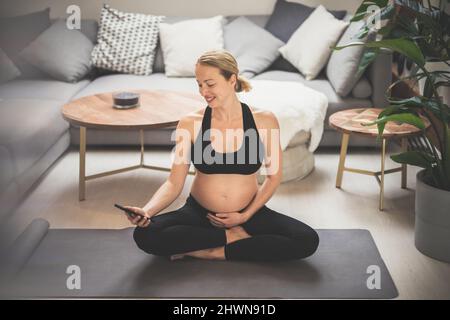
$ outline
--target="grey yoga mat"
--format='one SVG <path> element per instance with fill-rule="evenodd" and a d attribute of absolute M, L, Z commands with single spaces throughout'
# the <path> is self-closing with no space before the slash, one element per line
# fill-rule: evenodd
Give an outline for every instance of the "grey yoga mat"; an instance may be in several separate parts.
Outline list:
<path fill-rule="evenodd" d="M 13 297 L 129 297 L 168 298 L 324 298 L 388 299 L 396 297 L 398 292 L 369 231 L 360 229 L 319 229 L 320 245 L 315 254 L 303 260 L 272 262 L 216 261 L 189 258 L 182 260 L 170 261 L 166 258 L 145 254 L 135 246 L 132 236 L 133 228 L 117 230 L 81 229 L 46 229 L 46 221 L 41 219 L 34 221 L 21 237 L 33 243 L 20 242 L 14 249 L 20 259 L 14 258 L 14 265 L 20 268 L 8 286 L 4 286 L 3 294 Z M 25 253 L 29 253 L 31 247 L 35 250 L 27 258 Z"/>

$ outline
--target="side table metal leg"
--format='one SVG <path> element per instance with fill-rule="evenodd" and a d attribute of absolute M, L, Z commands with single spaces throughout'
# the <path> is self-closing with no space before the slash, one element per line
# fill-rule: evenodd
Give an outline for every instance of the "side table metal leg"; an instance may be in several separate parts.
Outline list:
<path fill-rule="evenodd" d="M 343 133 L 342 138 L 341 145 L 340 156 L 337 174 L 336 181 L 336 188 L 340 188 L 341 187 L 343 174 L 345 164 L 345 160 L 347 152 L 349 138 L 349 134 L 347 133 Z"/>
<path fill-rule="evenodd" d="M 382 211 L 383 210 L 384 200 L 384 188 L 385 162 L 386 144 L 386 140 L 384 137 L 382 140 L 382 145 L 381 164 L 381 169 L 380 188 L 379 206 L 379 210 Z"/>
<path fill-rule="evenodd" d="M 86 181 L 85 177 L 86 153 L 86 127 L 80 127 L 80 131 L 79 152 L 79 201 L 81 201 L 85 200 L 85 185 Z"/>
<path fill-rule="evenodd" d="M 402 164 L 401 167 L 401 188 L 406 189 L 407 187 L 407 164 Z M 408 149 L 408 141 L 406 137 L 403 137 L 401 140 L 401 144 L 402 152 L 406 152 Z"/>

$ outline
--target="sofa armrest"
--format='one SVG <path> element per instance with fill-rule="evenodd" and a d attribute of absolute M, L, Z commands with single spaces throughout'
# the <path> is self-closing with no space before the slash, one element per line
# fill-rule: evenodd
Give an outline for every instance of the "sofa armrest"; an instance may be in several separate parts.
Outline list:
<path fill-rule="evenodd" d="M 388 88 L 392 82 L 392 51 L 387 49 L 381 49 L 379 54 L 374 60 L 369 67 L 367 73 L 368 78 L 372 85 L 372 102 L 373 106 L 379 108 L 383 108 L 387 106 L 388 102 L 385 97 L 385 93 Z"/>

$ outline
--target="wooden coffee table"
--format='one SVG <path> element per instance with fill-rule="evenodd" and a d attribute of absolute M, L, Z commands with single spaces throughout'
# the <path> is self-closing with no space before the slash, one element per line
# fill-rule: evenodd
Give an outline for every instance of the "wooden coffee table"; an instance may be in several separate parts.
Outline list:
<path fill-rule="evenodd" d="M 73 125 L 80 127 L 79 159 L 79 201 L 85 200 L 86 181 L 140 168 L 166 171 L 170 171 L 170 168 L 154 166 L 144 164 L 144 130 L 150 129 L 176 126 L 181 117 L 202 108 L 205 102 L 199 94 L 161 90 L 150 91 L 142 90 L 126 90 L 140 93 L 140 106 L 132 109 L 119 109 L 113 108 L 113 100 L 112 95 L 116 92 L 103 93 L 85 97 L 72 101 L 62 107 L 62 116 Z M 140 164 L 87 176 L 85 172 L 86 164 L 86 128 L 124 130 L 140 130 Z"/>
<path fill-rule="evenodd" d="M 384 109 L 376 108 L 358 108 L 340 111 L 335 113 L 330 116 L 329 121 L 330 126 L 341 132 L 342 136 L 340 156 L 336 180 L 336 188 L 341 188 L 343 173 L 345 171 L 374 176 L 377 180 L 380 186 L 379 209 L 383 211 L 384 193 L 384 175 L 387 174 L 401 171 L 401 187 L 406 189 L 407 179 L 407 165 L 403 164 L 399 167 L 385 170 L 385 163 L 386 143 L 387 139 L 396 138 L 401 139 L 401 145 L 402 151 L 407 151 L 407 138 L 421 133 L 422 131 L 413 125 L 405 124 L 399 124 L 392 122 L 387 123 L 384 130 L 381 141 L 381 170 L 376 172 L 372 171 L 345 167 L 345 162 L 349 138 L 351 134 L 357 134 L 375 138 L 379 135 L 377 125 L 363 126 L 362 123 L 369 123 L 377 119 L 378 115 Z M 422 118 L 427 128 L 430 124 L 427 119 Z"/>

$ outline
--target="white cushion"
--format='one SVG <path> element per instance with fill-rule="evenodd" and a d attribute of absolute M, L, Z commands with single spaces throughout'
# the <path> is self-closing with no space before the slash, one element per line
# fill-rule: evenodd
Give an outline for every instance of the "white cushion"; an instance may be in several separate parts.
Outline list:
<path fill-rule="evenodd" d="M 226 21 L 223 16 L 215 16 L 215 17 L 204 19 L 195 19 L 183 21 L 174 24 L 160 23 L 160 34 L 161 48 L 163 53 L 166 76 L 179 77 L 190 77 L 195 75 L 195 64 L 198 58 L 205 52 L 211 50 L 224 49 L 223 25 Z"/>
<path fill-rule="evenodd" d="M 330 46 L 334 46 L 347 26 L 349 22 L 338 20 L 321 5 L 319 5 L 300 27 L 296 30 L 284 47 L 279 48 L 281 55 L 292 64 L 304 75 L 307 80 L 311 80 L 315 78 L 326 64 L 331 52 Z"/>

